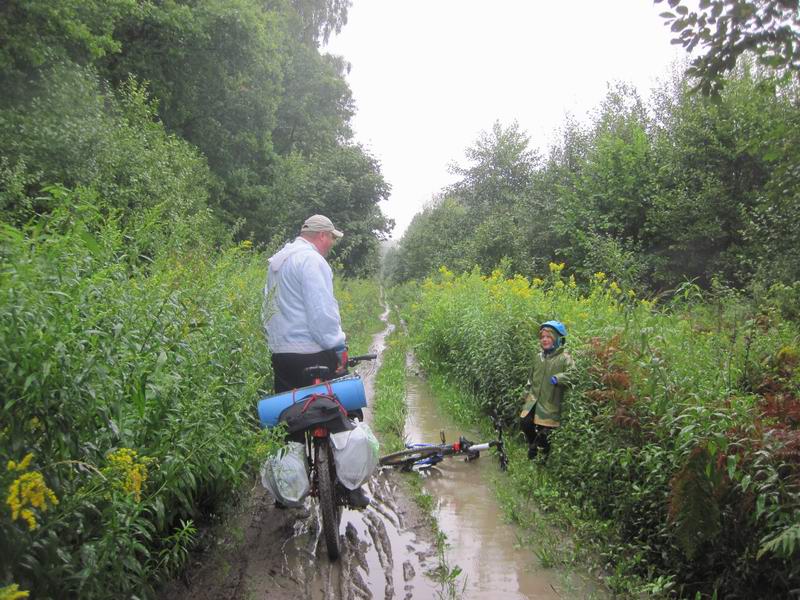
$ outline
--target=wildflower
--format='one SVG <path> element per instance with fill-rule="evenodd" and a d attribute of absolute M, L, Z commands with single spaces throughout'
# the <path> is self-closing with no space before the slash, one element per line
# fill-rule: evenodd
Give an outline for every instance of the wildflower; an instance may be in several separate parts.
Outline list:
<path fill-rule="evenodd" d="M 606 274 L 603 272 L 596 272 L 593 277 L 594 281 L 599 284 L 604 282 L 606 278 Z"/>
<path fill-rule="evenodd" d="M 54 493 L 45 483 L 42 474 L 37 471 L 25 472 L 11 483 L 6 501 L 12 512 L 12 520 L 22 519 L 26 521 L 31 531 L 38 527 L 36 516 L 32 509 L 38 509 L 42 512 L 46 512 L 50 506 L 58 505 L 58 500 Z"/>
<path fill-rule="evenodd" d="M 634 290 L 630 289 L 627 292 L 627 296 L 628 294 L 629 298 L 633 299 L 636 297 L 636 293 Z"/>
<path fill-rule="evenodd" d="M 532 286 L 536 287 L 541 286 L 544 282 L 542 279 L 538 278 L 534 278 L 531 283 Z"/>
<path fill-rule="evenodd" d="M 565 267 L 565 263 L 558 263 L 550 262 L 549 265 L 549 269 L 551 273 L 556 274 L 560 273 L 564 268 Z"/>
<path fill-rule="evenodd" d="M 133 496 L 137 502 L 141 500 L 141 493 L 147 480 L 148 474 L 147 466 L 153 459 L 144 456 L 139 457 L 137 451 L 127 448 L 121 448 L 107 455 L 109 466 L 102 470 L 103 474 L 113 481 L 116 487 Z"/>
<path fill-rule="evenodd" d="M 26 471 L 33 457 L 33 453 L 28 453 L 18 464 L 14 461 L 9 461 L 7 465 L 7 471 Z"/>
<path fill-rule="evenodd" d="M 570 275 L 569 280 L 569 287 L 573 289 L 577 287 L 576 281 L 574 275 Z"/>
<path fill-rule="evenodd" d="M 439 267 L 439 272 L 445 279 L 449 279 L 453 278 L 453 273 L 445 266 L 443 265 Z"/>
<path fill-rule="evenodd" d="M 7 586 L 0 588 L 0 600 L 19 600 L 29 597 L 29 591 L 19 590 L 18 584 L 12 584 Z"/>
<path fill-rule="evenodd" d="M 615 294 L 617 294 L 621 293 L 621 289 L 620 288 L 616 282 L 612 281 L 610 285 L 609 286 L 610 290 Z"/>
<path fill-rule="evenodd" d="M 252 248 L 253 244 L 251 240 L 243 240 L 240 244 L 240 248 L 244 249 L 248 249 Z"/>

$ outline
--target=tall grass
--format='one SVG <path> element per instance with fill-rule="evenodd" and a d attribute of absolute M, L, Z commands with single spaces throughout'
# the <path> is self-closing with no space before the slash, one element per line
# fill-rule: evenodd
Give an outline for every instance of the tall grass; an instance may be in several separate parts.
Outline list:
<path fill-rule="evenodd" d="M 554 437 L 554 448 L 545 466 L 518 465 L 515 485 L 546 508 L 563 511 L 585 535 L 585 541 L 595 540 L 608 572 L 622 571 L 673 583 L 672 589 L 683 596 L 744 593 L 749 597 L 779 597 L 800 585 L 800 543 L 793 528 L 800 515 L 800 418 L 797 328 L 766 305 L 756 306 L 729 290 L 717 289 L 710 300 L 688 285 L 666 307 L 641 298 L 598 273 L 582 290 L 573 279 L 562 276 L 563 264 L 550 264 L 550 273 L 541 279 L 507 278 L 500 270 L 487 277 L 475 272 L 457 276 L 443 269 L 437 278 L 426 282 L 408 320 L 422 365 L 473 395 L 486 413 L 496 409 L 513 425 L 527 372 L 536 347 L 538 323 L 555 318 L 564 321 L 570 330 L 568 346 L 580 370 L 579 381 L 567 397 L 565 422 Z M 526 476 L 532 467 L 547 469 L 548 478 Z"/>
<path fill-rule="evenodd" d="M 376 430 L 381 436 L 383 448 L 387 453 L 399 450 L 404 447 L 404 430 L 407 413 L 406 392 L 406 356 L 408 349 L 407 335 L 401 328 L 397 327 L 386 340 L 387 345 L 382 355 L 381 367 L 376 377 L 375 386 L 375 397 L 373 403 L 373 424 Z M 391 314 L 396 317 L 396 311 Z"/>

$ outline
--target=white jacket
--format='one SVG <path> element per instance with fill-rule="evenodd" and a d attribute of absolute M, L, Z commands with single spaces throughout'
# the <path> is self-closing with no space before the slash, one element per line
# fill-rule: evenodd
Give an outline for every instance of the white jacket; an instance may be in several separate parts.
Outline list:
<path fill-rule="evenodd" d="M 345 335 L 342 329 L 338 304 L 333 295 L 333 273 L 326 260 L 309 241 L 299 236 L 270 258 L 266 284 L 264 290 L 265 297 L 262 318 L 270 350 L 274 353 L 314 353 L 344 345 Z"/>

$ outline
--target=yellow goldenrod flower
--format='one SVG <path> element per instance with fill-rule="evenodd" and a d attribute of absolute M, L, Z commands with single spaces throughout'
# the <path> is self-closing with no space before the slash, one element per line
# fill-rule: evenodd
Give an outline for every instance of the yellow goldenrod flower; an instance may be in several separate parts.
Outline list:
<path fill-rule="evenodd" d="M 251 240 L 244 240 L 240 243 L 240 247 L 243 249 L 248 249 L 252 248 L 253 244 Z"/>
<path fill-rule="evenodd" d="M 565 267 L 565 263 L 558 263 L 550 262 L 549 265 L 549 269 L 551 273 L 557 274 L 561 272 L 564 268 Z"/>
<path fill-rule="evenodd" d="M 534 286 L 541 286 L 544 282 L 542 279 L 538 278 L 534 278 L 531 283 L 533 287 Z"/>
<path fill-rule="evenodd" d="M 14 480 L 10 486 L 6 502 L 12 513 L 12 520 L 22 519 L 26 521 L 30 530 L 34 530 L 38 525 L 35 514 L 31 509 L 35 508 L 45 513 L 50 506 L 58 505 L 58 500 L 54 493 L 45 483 L 42 474 L 36 471 L 24 473 Z"/>
<path fill-rule="evenodd" d="M 114 482 L 114 486 L 133 496 L 137 502 L 141 500 L 141 494 L 147 479 L 148 474 L 147 465 L 153 460 L 147 457 L 139 457 L 135 450 L 128 448 L 121 448 L 107 455 L 109 466 L 102 469 L 102 473 L 110 480 Z"/>
<path fill-rule="evenodd" d="M 594 281 L 597 283 L 602 283 L 606 278 L 606 274 L 603 272 L 596 272 L 593 277 Z"/>
<path fill-rule="evenodd" d="M 33 453 L 28 453 L 18 464 L 14 461 L 9 461 L 7 465 L 7 471 L 26 471 L 33 457 Z"/>
<path fill-rule="evenodd" d="M 573 289 L 577 287 L 576 281 L 574 275 L 570 275 L 569 280 L 569 287 Z"/>
<path fill-rule="evenodd" d="M 18 600 L 29 597 L 29 592 L 24 590 L 19 590 L 18 584 L 12 584 L 7 586 L 0 588 L 0 600 Z"/>

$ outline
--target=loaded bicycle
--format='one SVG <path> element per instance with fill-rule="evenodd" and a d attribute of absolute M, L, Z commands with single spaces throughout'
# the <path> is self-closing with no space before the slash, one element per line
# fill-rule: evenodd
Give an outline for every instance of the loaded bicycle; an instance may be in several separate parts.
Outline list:
<path fill-rule="evenodd" d="M 362 409 L 367 406 L 363 383 L 358 375 L 341 375 L 347 371 L 338 370 L 336 374 L 341 376 L 326 381 L 329 371 L 326 366 L 316 366 L 305 369 L 305 374 L 313 383 L 309 386 L 262 399 L 258 404 L 259 417 L 263 426 L 270 427 L 285 424 L 288 440 L 304 447 L 308 488 L 299 501 L 307 495 L 317 499 L 320 509 L 323 533 L 329 558 L 334 561 L 340 556 L 339 533 L 342 507 L 350 505 L 348 491 L 339 481 L 334 454 L 332 435 L 354 429 L 353 418 L 363 419 Z M 375 353 L 347 358 L 346 367 L 353 367 L 360 362 L 376 359 Z"/>

